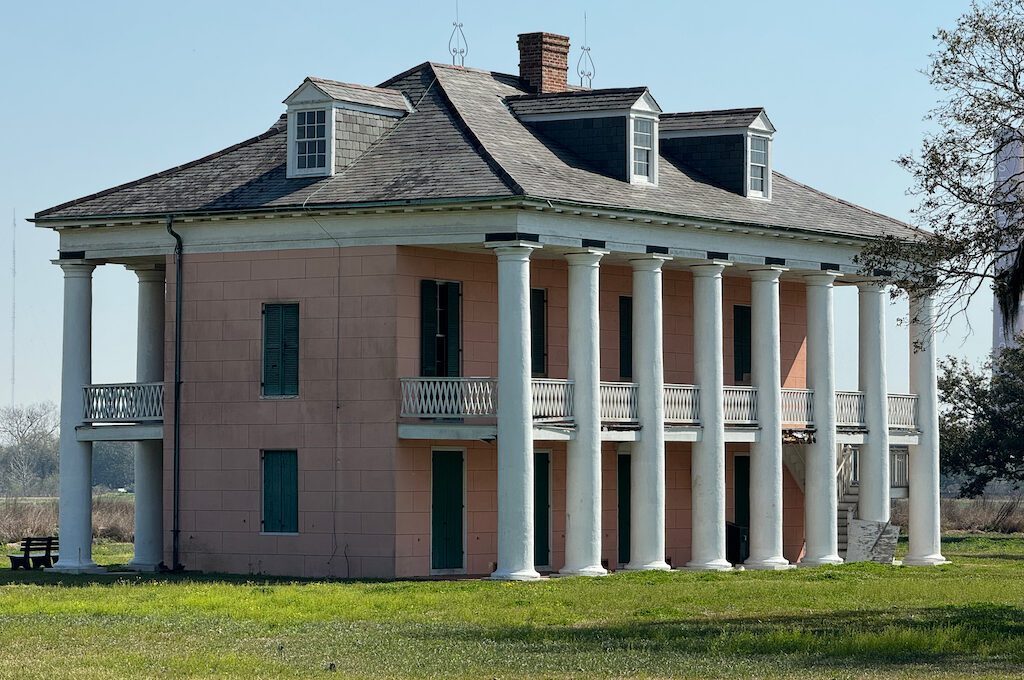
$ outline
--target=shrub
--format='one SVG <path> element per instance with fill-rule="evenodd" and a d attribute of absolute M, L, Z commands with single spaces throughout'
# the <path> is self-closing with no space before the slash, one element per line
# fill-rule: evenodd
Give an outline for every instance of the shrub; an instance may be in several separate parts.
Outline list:
<path fill-rule="evenodd" d="M 0 498 L 0 543 L 15 543 L 27 536 L 42 536 L 57 535 L 58 525 L 58 507 L 57 500 L 52 498 L 34 499 Z M 93 499 L 93 539 L 129 542 L 134 539 L 134 502 L 132 498 L 98 497 Z"/>

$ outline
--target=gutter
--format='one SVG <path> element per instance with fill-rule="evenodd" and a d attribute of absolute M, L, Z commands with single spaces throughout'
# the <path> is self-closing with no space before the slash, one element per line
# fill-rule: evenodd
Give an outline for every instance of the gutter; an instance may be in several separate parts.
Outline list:
<path fill-rule="evenodd" d="M 185 568 L 180 561 L 180 488 L 181 466 L 180 427 L 181 405 L 182 324 L 183 270 L 183 242 L 181 237 L 173 228 L 174 215 L 168 214 L 166 218 L 166 231 L 174 238 L 176 243 L 174 251 L 176 268 L 175 291 L 174 352 L 173 424 L 173 462 L 172 545 L 172 571 L 181 571 Z"/>

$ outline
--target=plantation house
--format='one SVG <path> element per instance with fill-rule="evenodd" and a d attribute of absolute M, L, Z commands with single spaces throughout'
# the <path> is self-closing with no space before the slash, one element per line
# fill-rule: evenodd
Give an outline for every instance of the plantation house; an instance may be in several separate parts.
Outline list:
<path fill-rule="evenodd" d="M 137 443 L 135 567 L 340 577 L 403 577 L 460 574 L 531 580 L 541 572 L 602 575 L 608 569 L 781 568 L 842 562 L 850 517 L 886 526 L 892 493 L 910 495 L 909 565 L 940 564 L 936 379 L 929 299 L 913 299 L 912 339 L 922 343 L 909 365 L 913 395 L 886 394 L 885 288 L 852 264 L 862 245 L 885 234 L 917 237 L 905 224 L 828 196 L 774 171 L 773 124 L 762 108 L 666 114 L 647 88 L 587 89 L 567 84 L 568 38 L 545 33 L 519 35 L 519 76 L 425 62 L 374 87 L 308 77 L 285 99 L 286 111 L 265 133 L 200 160 L 40 212 L 35 222 L 58 233 L 65 281 L 60 474 L 60 558 L 56 570 L 90 571 L 90 463 L 93 441 L 128 440 Z M 139 275 L 137 384 L 91 385 L 91 275 L 97 265 L 124 265 Z M 832 292 L 838 284 L 858 287 L 860 390 L 836 392 Z"/>

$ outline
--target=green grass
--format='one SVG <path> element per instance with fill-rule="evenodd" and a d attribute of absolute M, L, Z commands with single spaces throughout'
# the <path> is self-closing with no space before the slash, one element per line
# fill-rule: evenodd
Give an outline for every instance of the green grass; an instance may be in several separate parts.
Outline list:
<path fill-rule="evenodd" d="M 776 573 L 632 573 L 597 579 L 558 579 L 524 584 L 475 581 L 433 582 L 323 582 L 202 575 L 70 577 L 0 570 L 0 677 L 341 677 L 791 677 L 795 678 L 926 677 L 1022 677 L 1024 663 L 1024 536 L 964 536 L 947 537 L 944 549 L 955 564 L 929 569 L 897 568 L 866 564 Z M 130 545 L 108 544 L 96 547 L 97 562 L 117 565 L 130 559 Z"/>

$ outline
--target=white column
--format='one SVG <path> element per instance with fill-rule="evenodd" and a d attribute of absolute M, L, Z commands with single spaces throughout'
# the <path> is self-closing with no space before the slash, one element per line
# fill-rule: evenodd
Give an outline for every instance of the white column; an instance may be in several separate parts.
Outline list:
<path fill-rule="evenodd" d="M 930 566 L 948 562 L 941 554 L 939 439 L 937 377 L 934 330 L 935 321 L 932 296 L 910 296 L 910 391 L 918 395 L 917 411 L 919 435 L 917 445 L 909 447 L 909 551 L 902 564 L 913 566 Z"/>
<path fill-rule="evenodd" d="M 650 255 L 631 260 L 633 268 L 633 372 L 637 387 L 637 410 L 641 439 L 633 444 L 631 459 L 631 534 L 630 561 L 624 568 L 630 570 L 666 570 L 670 568 L 665 559 L 665 465 L 662 288 L 662 265 L 670 257 L 662 255 Z"/>
<path fill-rule="evenodd" d="M 565 255 L 568 262 L 569 352 L 568 378 L 573 381 L 573 409 L 575 424 L 575 438 L 567 442 L 565 564 L 559 573 L 567 575 L 603 575 L 607 573 L 601 565 L 601 472 L 600 374 L 599 263 L 606 251 L 589 249 Z"/>
<path fill-rule="evenodd" d="M 699 390 L 699 411 L 702 427 L 701 440 L 692 444 L 691 467 L 691 509 L 692 538 L 691 560 L 685 567 L 697 570 L 729 570 L 733 566 L 726 560 L 725 441 L 724 408 L 723 307 L 722 276 L 726 263 L 711 262 L 693 266 L 694 377 Z"/>
<path fill-rule="evenodd" d="M 127 566 L 138 571 L 156 571 L 163 560 L 163 440 L 148 440 L 135 443 L 135 524 L 134 557 Z M 163 382 L 164 360 L 164 336 L 165 274 L 163 266 L 134 267 L 139 282 L 137 342 L 137 383 Z"/>
<path fill-rule="evenodd" d="M 92 275 L 95 265 L 78 262 L 57 262 L 64 271 L 64 304 L 59 463 L 59 519 L 60 557 L 53 569 L 74 573 L 94 571 L 98 569 L 91 556 L 92 530 L 91 512 L 92 462 L 92 443 L 77 441 L 76 428 L 83 423 L 84 411 L 83 387 L 91 382 L 91 343 Z"/>
<path fill-rule="evenodd" d="M 805 276 L 807 315 L 807 385 L 813 390 L 814 440 L 807 447 L 805 489 L 804 497 L 806 550 L 800 566 L 815 566 L 843 563 L 838 551 L 837 506 L 837 451 L 834 344 L 833 284 L 837 274 L 832 272 L 822 272 Z"/>
<path fill-rule="evenodd" d="M 859 386 L 864 395 L 865 417 L 867 432 L 859 453 L 859 519 L 887 523 L 890 518 L 890 457 L 889 448 L 885 337 L 885 320 L 886 292 L 884 286 L 874 282 L 863 282 L 858 284 L 859 318 Z"/>
<path fill-rule="evenodd" d="M 743 563 L 747 569 L 785 569 L 791 566 L 783 555 L 783 461 L 781 393 L 781 358 L 779 278 L 784 268 L 773 268 L 751 271 L 752 285 L 751 328 L 752 336 L 752 383 L 757 389 L 757 408 L 760 431 L 758 440 L 751 444 L 750 468 L 750 557 Z"/>
<path fill-rule="evenodd" d="M 534 459 L 532 432 L 531 359 L 530 332 L 530 255 L 536 244 L 517 241 L 492 245 L 498 260 L 498 310 L 499 314 L 497 448 L 498 480 L 498 525 L 497 568 L 490 578 L 501 580 L 530 580 L 540 578 L 534 567 Z"/>

